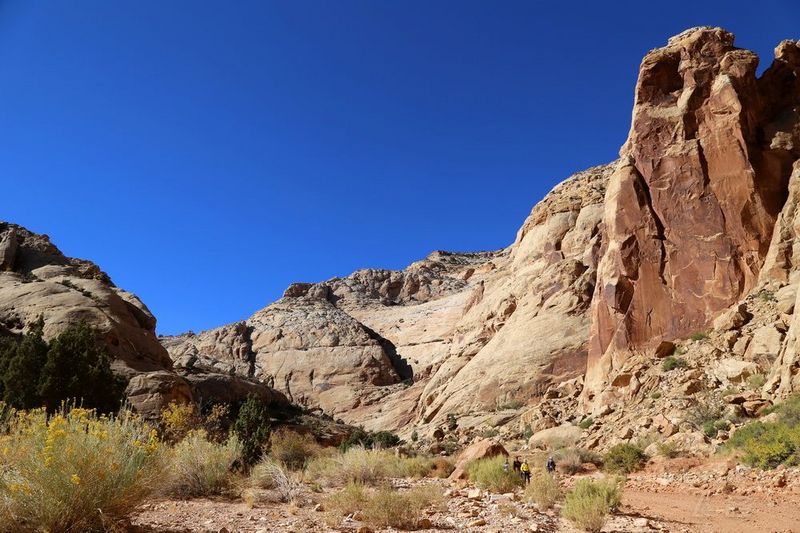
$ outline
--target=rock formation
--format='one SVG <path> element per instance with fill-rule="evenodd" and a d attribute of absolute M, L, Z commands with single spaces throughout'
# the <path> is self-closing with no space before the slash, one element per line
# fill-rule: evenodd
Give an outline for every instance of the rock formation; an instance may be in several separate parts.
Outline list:
<path fill-rule="evenodd" d="M 145 414 L 152 415 L 171 400 L 185 401 L 206 391 L 224 388 L 228 397 L 237 389 L 241 396 L 257 389 L 259 394 L 278 402 L 286 402 L 285 398 L 262 385 L 228 377 L 228 382 L 223 388 L 216 384 L 221 377 L 213 374 L 191 374 L 183 377 L 173 372 L 171 359 L 155 334 L 156 319 L 138 297 L 114 285 L 108 275 L 92 262 L 67 257 L 54 246 L 46 235 L 39 235 L 13 224 L 0 222 L 0 335 L 19 335 L 41 315 L 44 319 L 44 337 L 53 338 L 70 326 L 82 321 L 97 329 L 112 359 L 112 369 L 130 380 L 126 393 L 130 403 Z"/>
<path fill-rule="evenodd" d="M 732 305 L 755 287 L 772 239 L 774 225 L 787 197 L 787 186 L 793 163 L 800 154 L 798 119 L 797 43 L 784 42 L 776 49 L 776 60 L 760 79 L 756 78 L 757 57 L 751 52 L 733 47 L 733 35 L 718 28 L 695 28 L 670 39 L 667 46 L 651 51 L 643 60 L 637 85 L 630 135 L 621 152 L 621 161 L 610 180 L 603 219 L 605 235 L 593 303 L 589 363 L 584 396 L 590 402 L 601 390 L 609 397 L 599 398 L 595 405 L 611 402 L 618 394 L 612 382 L 627 371 L 626 363 L 632 354 L 648 354 L 664 341 L 672 341 L 706 329 L 720 312 Z M 622 389 L 628 386 L 628 379 L 618 381 Z"/>

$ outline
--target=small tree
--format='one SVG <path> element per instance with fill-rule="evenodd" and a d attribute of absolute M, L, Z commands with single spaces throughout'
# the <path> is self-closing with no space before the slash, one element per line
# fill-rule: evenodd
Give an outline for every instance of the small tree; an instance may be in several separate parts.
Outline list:
<path fill-rule="evenodd" d="M 240 407 L 238 416 L 233 426 L 233 430 L 242 445 L 242 459 L 244 464 L 249 467 L 258 462 L 264 453 L 269 442 L 270 432 L 270 421 L 266 407 L 259 398 L 251 394 Z"/>
<path fill-rule="evenodd" d="M 46 362 L 42 368 L 39 391 L 44 404 L 50 412 L 57 410 L 63 401 L 73 399 L 82 403 L 84 407 L 94 408 L 103 413 L 113 412 L 119 410 L 125 385 L 124 381 L 113 374 L 107 352 L 97 341 L 97 333 L 84 322 L 68 328 L 53 340 L 47 353 Z"/>
<path fill-rule="evenodd" d="M 43 337 L 44 322 L 41 316 L 36 323 L 32 324 L 28 331 L 19 342 L 10 341 L 6 343 L 1 359 L 3 400 L 8 404 L 18 409 L 29 409 L 41 407 L 41 400 L 38 390 L 42 368 L 45 364 L 47 356 L 48 346 Z"/>

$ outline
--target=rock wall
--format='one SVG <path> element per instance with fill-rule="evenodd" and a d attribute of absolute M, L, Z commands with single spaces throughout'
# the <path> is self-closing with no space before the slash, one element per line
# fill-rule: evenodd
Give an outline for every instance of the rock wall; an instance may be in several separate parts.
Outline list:
<path fill-rule="evenodd" d="M 670 39 L 666 47 L 653 50 L 644 58 L 637 83 L 631 132 L 621 151 L 621 161 L 610 180 L 603 219 L 606 234 L 593 302 L 589 362 L 584 399 L 595 407 L 625 398 L 612 384 L 616 376 L 627 371 L 626 363 L 633 354 L 651 354 L 664 341 L 673 341 L 707 329 L 716 316 L 754 289 L 773 237 L 773 228 L 787 197 L 789 176 L 798 152 L 797 44 L 785 42 L 776 50 L 776 61 L 760 79 L 756 78 L 757 57 L 753 53 L 733 47 L 733 35 L 718 28 L 695 28 Z"/>

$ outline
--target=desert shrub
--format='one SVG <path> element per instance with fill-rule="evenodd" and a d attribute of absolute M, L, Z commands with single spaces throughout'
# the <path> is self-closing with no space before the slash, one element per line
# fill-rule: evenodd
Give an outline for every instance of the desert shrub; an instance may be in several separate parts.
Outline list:
<path fill-rule="evenodd" d="M 642 448 L 634 444 L 628 443 L 621 443 L 614 446 L 604 455 L 603 462 L 604 468 L 610 472 L 627 474 L 641 469 L 647 459 L 647 457 Z"/>
<path fill-rule="evenodd" d="M 458 428 L 458 423 L 457 418 L 454 413 L 449 413 L 446 418 L 447 420 L 447 424 L 448 430 L 453 431 Z"/>
<path fill-rule="evenodd" d="M 780 421 L 791 427 L 800 425 L 800 393 L 787 397 L 786 400 L 770 408 L 764 413 L 774 412 L 778 413 Z"/>
<path fill-rule="evenodd" d="M 433 477 L 440 478 L 445 478 L 449 477 L 451 473 L 455 470 L 455 466 L 448 460 L 442 457 L 437 458 L 433 459 L 433 463 L 431 468 L 430 473 Z"/>
<path fill-rule="evenodd" d="M 747 386 L 752 390 L 757 390 L 762 388 L 766 382 L 766 376 L 763 374 L 753 374 L 747 378 Z"/>
<path fill-rule="evenodd" d="M 405 491 L 399 491 L 390 487 L 384 487 L 377 489 L 369 489 L 359 483 L 349 483 L 340 491 L 328 497 L 324 502 L 324 506 L 330 514 L 332 521 L 338 521 L 344 516 L 360 511 L 364 522 L 376 528 L 391 527 L 399 529 L 414 529 L 419 521 L 423 516 L 423 512 L 430 507 L 440 505 L 444 498 L 439 487 L 432 485 L 417 486 Z"/>
<path fill-rule="evenodd" d="M 533 473 L 530 484 L 527 485 L 525 491 L 525 497 L 536 504 L 540 511 L 544 511 L 551 508 L 561 499 L 562 495 L 561 490 L 557 482 L 553 477 L 546 473 L 541 471 L 537 471 Z"/>
<path fill-rule="evenodd" d="M 714 438 L 718 436 L 719 431 L 727 431 L 730 427 L 730 422 L 726 420 L 722 419 L 716 420 L 707 420 L 703 423 L 701 427 L 702 431 L 706 436 L 710 438 Z"/>
<path fill-rule="evenodd" d="M 782 464 L 789 466 L 795 466 L 800 465 L 800 425 L 791 426 L 783 422 L 773 423 L 765 423 L 757 421 L 746 425 L 735 432 L 725 445 L 728 450 L 741 450 L 743 454 L 742 459 L 745 464 L 765 469 L 774 468 Z"/>
<path fill-rule="evenodd" d="M 19 342 L 8 338 L 0 347 L 0 390 L 2 390 L 2 400 L 7 404 L 18 409 L 34 409 L 42 406 L 40 391 L 41 371 L 47 360 L 48 345 L 43 338 L 44 319 L 40 318 L 33 324 Z"/>
<path fill-rule="evenodd" d="M 160 420 L 164 438 L 168 441 L 174 443 L 179 441 L 185 437 L 191 431 L 198 429 L 200 423 L 193 403 L 180 403 L 173 401 L 164 408 L 160 414 Z"/>
<path fill-rule="evenodd" d="M 17 413 L 11 422 L 7 434 L 0 437 L 0 452 L 3 466 L 0 470 L 0 531 L 63 533 L 77 531 L 95 531 L 104 529 L 134 509 L 158 487 L 163 474 L 163 448 L 155 432 L 137 416 L 125 411 L 116 417 L 98 416 L 91 409 L 65 408 L 48 417 L 44 409 Z"/>
<path fill-rule="evenodd" d="M 562 515 L 581 529 L 592 532 L 597 532 L 601 530 L 607 519 L 608 514 L 616 510 L 620 503 L 622 494 L 622 486 L 620 481 L 611 479 L 597 480 L 582 479 L 578 481 L 572 490 L 567 493 L 562 510 Z"/>
<path fill-rule="evenodd" d="M 365 522 L 377 528 L 391 527 L 401 529 L 415 529 L 418 522 L 423 516 L 423 512 L 430 507 L 441 504 L 444 498 L 441 490 L 438 486 L 430 485 L 415 486 L 405 491 L 399 491 L 390 487 L 382 487 L 376 490 L 367 501 L 363 510 Z"/>
<path fill-rule="evenodd" d="M 661 398 L 662 394 L 660 391 L 654 391 L 654 392 L 650 394 L 650 398 L 655 400 Z"/>
<path fill-rule="evenodd" d="M 169 482 L 166 490 L 169 494 L 183 498 L 221 494 L 233 486 L 235 479 L 233 467 L 242 454 L 242 446 L 236 436 L 232 435 L 227 442 L 221 444 L 209 441 L 204 430 L 191 432 L 173 448 L 170 460 Z"/>
<path fill-rule="evenodd" d="M 686 368 L 688 364 L 684 358 L 680 357 L 672 356 L 667 356 L 662 362 L 662 369 L 665 373 L 671 371 L 675 369 Z"/>
<path fill-rule="evenodd" d="M 307 464 L 306 473 L 308 478 L 339 486 L 351 482 L 370 485 L 374 485 L 383 480 L 394 478 L 421 478 L 431 474 L 445 477 L 453 470 L 453 466 L 445 459 L 435 459 L 423 456 L 411 457 L 400 457 L 388 450 L 353 447 L 342 453 L 317 457 Z"/>
<path fill-rule="evenodd" d="M 767 302 L 771 302 L 776 301 L 776 298 L 773 292 L 769 290 L 763 290 L 758 293 L 758 298 L 762 300 Z"/>
<path fill-rule="evenodd" d="M 397 459 L 393 454 L 384 450 L 374 450 L 361 447 L 352 447 L 345 452 L 332 455 L 325 455 L 314 459 L 307 465 L 306 474 L 311 480 L 339 486 L 350 483 L 367 484 L 374 484 L 389 477 L 390 464 Z"/>
<path fill-rule="evenodd" d="M 674 458 L 680 455 L 680 450 L 677 443 L 664 441 L 659 443 L 656 445 L 659 455 L 666 458 Z"/>
<path fill-rule="evenodd" d="M 400 438 L 395 434 L 388 431 L 368 432 L 360 428 L 351 433 L 348 437 L 340 446 L 341 451 L 345 451 L 354 446 L 358 446 L 366 448 L 380 448 L 384 449 L 396 446 L 401 442 Z"/>
<path fill-rule="evenodd" d="M 690 339 L 693 341 L 700 341 L 708 338 L 708 337 L 707 333 L 703 332 L 696 332 L 690 335 Z"/>
<path fill-rule="evenodd" d="M 354 513 L 361 510 L 368 498 L 367 488 L 362 484 L 354 482 L 348 482 L 343 488 L 327 497 L 324 501 L 323 507 L 329 514 L 329 522 L 332 527 L 343 517 Z"/>
<path fill-rule="evenodd" d="M 292 476 L 287 467 L 282 464 L 271 459 L 267 458 L 258 463 L 253 469 L 251 476 L 251 480 L 254 485 L 260 488 L 275 490 L 279 495 L 282 502 L 293 502 L 300 490 L 300 485 Z"/>
<path fill-rule="evenodd" d="M 504 471 L 503 466 L 507 459 L 505 456 L 499 455 L 494 457 L 476 460 L 467 465 L 467 470 L 468 478 L 479 487 L 497 493 L 505 493 L 513 491 L 516 487 L 521 487 L 524 483 L 522 477 L 511 469 Z"/>
<path fill-rule="evenodd" d="M 400 458 L 395 456 L 394 460 L 389 462 L 389 466 L 388 473 L 390 477 L 397 478 L 422 478 L 431 474 L 434 468 L 434 461 L 431 457 L 417 456 L 416 457 Z"/>
<path fill-rule="evenodd" d="M 585 430 L 590 428 L 593 424 L 594 422 L 592 417 L 586 417 L 578 424 L 580 428 Z"/>
<path fill-rule="evenodd" d="M 416 429 L 414 429 L 410 437 L 412 442 L 416 443 L 417 442 L 419 438 L 418 433 Z"/>
<path fill-rule="evenodd" d="M 523 430 L 522 435 L 522 436 L 526 441 L 529 440 L 531 436 L 533 436 L 534 432 L 530 424 L 526 424 Z"/>
<path fill-rule="evenodd" d="M 275 460 L 281 463 L 292 470 L 299 470 L 303 468 L 308 461 L 319 453 L 320 447 L 311 435 L 302 435 L 296 432 L 282 428 L 272 433 L 270 440 L 270 456 Z"/>
<path fill-rule="evenodd" d="M 583 462 L 580 452 L 574 448 L 564 448 L 566 449 L 559 450 L 554 454 L 554 458 L 559 471 L 566 474 L 574 474 L 581 471 Z"/>
<path fill-rule="evenodd" d="M 262 456 L 269 442 L 270 432 L 270 419 L 265 405 L 259 398 L 253 395 L 249 395 L 240 408 L 236 420 L 233 425 L 233 432 L 237 437 L 242 449 L 241 456 L 243 462 L 247 467 L 255 464 Z"/>

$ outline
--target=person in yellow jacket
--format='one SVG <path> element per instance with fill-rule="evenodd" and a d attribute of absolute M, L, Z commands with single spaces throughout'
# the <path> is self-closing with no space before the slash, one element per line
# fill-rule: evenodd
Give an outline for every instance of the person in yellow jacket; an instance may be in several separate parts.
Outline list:
<path fill-rule="evenodd" d="M 521 465 L 520 470 L 525 481 L 528 485 L 530 483 L 531 475 L 531 471 L 529 463 L 525 460 L 524 460 Z"/>

